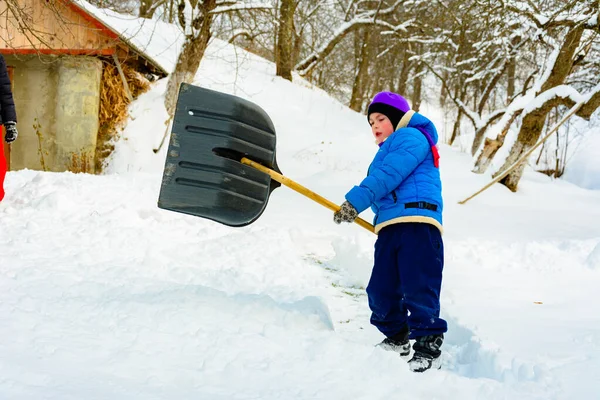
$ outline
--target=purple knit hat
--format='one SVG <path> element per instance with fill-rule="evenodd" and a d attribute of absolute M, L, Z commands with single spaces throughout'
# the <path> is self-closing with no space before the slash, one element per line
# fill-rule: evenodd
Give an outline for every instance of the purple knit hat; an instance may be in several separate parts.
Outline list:
<path fill-rule="evenodd" d="M 379 92 L 374 97 L 368 108 L 367 119 L 371 113 L 377 112 L 383 114 L 389 118 L 394 128 L 396 128 L 404 114 L 410 110 L 410 107 L 406 99 L 400 95 L 392 92 Z"/>

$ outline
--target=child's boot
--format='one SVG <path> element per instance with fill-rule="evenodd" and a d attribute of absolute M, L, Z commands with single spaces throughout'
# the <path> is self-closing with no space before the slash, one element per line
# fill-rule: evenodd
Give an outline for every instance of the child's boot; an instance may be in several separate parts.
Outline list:
<path fill-rule="evenodd" d="M 399 353 L 401 357 L 408 357 L 410 353 L 409 332 L 408 327 L 407 327 L 397 334 L 391 337 L 387 337 L 380 343 L 377 346 L 387 351 L 393 351 Z"/>
<path fill-rule="evenodd" d="M 417 337 L 413 346 L 414 354 L 408 363 L 412 372 L 423 372 L 431 368 L 437 369 L 441 369 L 441 353 L 440 348 L 443 342 L 444 334 L 437 334 L 431 335 Z"/>

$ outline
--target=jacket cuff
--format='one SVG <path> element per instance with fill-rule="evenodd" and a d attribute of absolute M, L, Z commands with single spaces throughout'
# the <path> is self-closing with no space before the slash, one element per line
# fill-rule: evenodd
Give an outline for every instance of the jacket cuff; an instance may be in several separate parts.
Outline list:
<path fill-rule="evenodd" d="M 370 207 L 372 203 L 372 197 L 369 196 L 368 190 L 362 187 L 355 186 L 346 194 L 345 199 L 350 202 L 355 209 L 360 213 Z"/>

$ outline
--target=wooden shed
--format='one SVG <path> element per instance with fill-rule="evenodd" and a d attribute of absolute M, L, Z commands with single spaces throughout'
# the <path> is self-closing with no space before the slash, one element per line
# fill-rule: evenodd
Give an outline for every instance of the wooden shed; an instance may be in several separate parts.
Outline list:
<path fill-rule="evenodd" d="M 108 78 L 117 79 L 126 104 L 135 96 L 127 82 L 131 82 L 131 71 L 135 71 L 138 77 L 164 76 L 168 73 L 157 62 L 134 46 L 124 37 L 82 6 L 82 0 L 11 0 L 13 4 L 10 8 L 5 0 L 0 3 L 0 51 L 6 59 L 11 79 L 18 118 L 19 139 L 6 149 L 9 169 L 31 169 L 53 171 L 95 172 L 102 152 L 103 132 L 115 126 L 101 126 L 101 110 L 110 115 L 114 108 L 112 104 L 101 104 L 111 101 L 106 95 L 101 96 L 102 86 Z"/>

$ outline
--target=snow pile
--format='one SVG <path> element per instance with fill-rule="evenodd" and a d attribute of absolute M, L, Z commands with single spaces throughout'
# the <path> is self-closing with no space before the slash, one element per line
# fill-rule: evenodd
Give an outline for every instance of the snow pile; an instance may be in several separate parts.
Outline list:
<path fill-rule="evenodd" d="M 585 188 L 597 190 L 600 190 L 600 122 L 596 126 L 587 129 L 582 137 L 573 153 L 572 157 L 568 162 L 563 178 L 568 181 Z"/>

